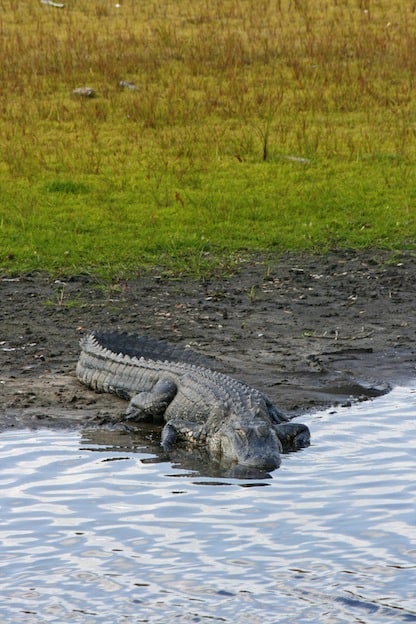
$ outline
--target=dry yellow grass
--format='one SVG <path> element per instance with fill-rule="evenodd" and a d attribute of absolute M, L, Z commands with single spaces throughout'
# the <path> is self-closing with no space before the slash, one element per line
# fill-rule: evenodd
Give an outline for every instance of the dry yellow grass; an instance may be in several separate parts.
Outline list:
<path fill-rule="evenodd" d="M 42 246 L 45 267 L 59 265 L 61 254 L 51 259 L 58 243 L 39 238 L 42 224 L 57 201 L 50 188 L 63 188 L 66 208 L 59 211 L 71 239 L 76 221 L 79 235 L 99 221 L 115 238 L 114 208 L 122 221 L 139 232 L 141 254 L 179 253 L 211 247 L 232 251 L 244 247 L 320 247 L 333 245 L 400 244 L 414 237 L 413 201 L 415 145 L 416 5 L 415 1 L 325 0 L 153 0 L 68 0 L 62 9 L 31 1 L 0 0 L 0 182 L 2 189 L 0 236 L 12 242 L 0 260 L 4 266 L 30 266 L 33 254 Z M 71 263 L 75 269 L 87 261 L 90 238 L 78 249 L 80 261 Z M 75 97 L 72 90 L 86 86 L 94 88 L 96 98 Z M 120 87 L 120 80 L 133 83 L 136 88 Z M 130 266 L 134 261 L 125 256 L 120 262 Z M 17 206 L 22 201 L 16 217 L 9 206 Z M 78 213 L 87 205 L 89 217 Z M 104 250 L 97 263 L 105 263 Z"/>

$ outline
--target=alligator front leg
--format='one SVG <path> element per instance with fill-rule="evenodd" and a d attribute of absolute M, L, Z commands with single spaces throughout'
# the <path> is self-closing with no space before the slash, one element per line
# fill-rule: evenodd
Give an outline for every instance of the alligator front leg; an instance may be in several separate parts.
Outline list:
<path fill-rule="evenodd" d="M 161 445 L 165 451 L 171 451 L 177 442 L 182 442 L 189 443 L 193 445 L 200 444 L 203 438 L 203 427 L 199 424 L 188 421 L 182 421 L 178 419 L 172 420 L 171 420 L 166 423 L 162 431 L 161 438 Z"/>
<path fill-rule="evenodd" d="M 161 438 L 161 445 L 165 451 L 169 451 L 173 448 L 177 438 L 176 430 L 174 426 L 169 422 L 164 426 L 162 431 Z"/>
<path fill-rule="evenodd" d="M 267 410 L 270 416 L 275 422 L 279 424 L 283 422 L 288 422 L 289 418 L 274 405 L 271 402 L 267 397 L 265 397 L 265 401 Z"/>
<path fill-rule="evenodd" d="M 307 426 L 300 423 L 290 422 L 286 422 L 275 426 L 274 428 L 285 452 L 295 451 L 301 448 L 304 448 L 310 445 L 310 432 Z"/>
<path fill-rule="evenodd" d="M 140 421 L 147 420 L 161 420 L 167 408 L 177 393 L 177 387 L 175 383 L 168 379 L 160 379 L 154 386 L 151 391 L 140 392 L 133 396 L 126 411 L 127 420 L 136 420 Z"/>

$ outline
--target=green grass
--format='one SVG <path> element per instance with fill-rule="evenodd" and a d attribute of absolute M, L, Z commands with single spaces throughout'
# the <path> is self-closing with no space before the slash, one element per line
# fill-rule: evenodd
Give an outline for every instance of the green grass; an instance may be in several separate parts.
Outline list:
<path fill-rule="evenodd" d="M 212 3 L 199 0 L 175 0 L 123 3 L 120 8 L 104 0 L 73 0 L 60 10 L 39 3 L 0 1 L 0 268 L 8 273 L 38 269 L 60 274 L 88 272 L 112 278 L 135 274 L 144 267 L 198 274 L 211 270 L 226 271 L 250 253 L 260 250 L 324 251 L 334 248 L 381 247 L 395 249 L 415 246 L 416 150 L 415 70 L 416 16 L 413 2 L 349 0 L 228 0 Z M 73 88 L 93 86 L 97 97 L 85 100 L 72 95 Z M 120 80 L 133 81 L 138 89 L 121 89 Z"/>

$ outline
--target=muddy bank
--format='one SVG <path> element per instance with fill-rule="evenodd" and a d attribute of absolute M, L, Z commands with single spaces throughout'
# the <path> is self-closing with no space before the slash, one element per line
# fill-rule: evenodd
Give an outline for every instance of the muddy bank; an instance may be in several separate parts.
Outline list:
<path fill-rule="evenodd" d="M 243 265 L 234 276 L 201 280 L 165 278 L 155 273 L 111 285 L 89 277 L 80 276 L 57 281 L 46 276 L 35 274 L 12 278 L 0 277 L 0 427 L 19 426 L 77 426 L 94 422 L 103 417 L 120 414 L 126 404 L 112 396 L 96 395 L 80 386 L 74 376 L 80 335 L 89 329 L 102 327 L 143 333 L 181 343 L 221 361 L 223 370 L 259 388 L 292 416 L 326 405 L 370 398 L 416 375 L 415 308 L 416 258 L 410 253 L 394 254 L 378 251 L 332 253 L 323 257 L 307 255 L 260 256 Z"/>

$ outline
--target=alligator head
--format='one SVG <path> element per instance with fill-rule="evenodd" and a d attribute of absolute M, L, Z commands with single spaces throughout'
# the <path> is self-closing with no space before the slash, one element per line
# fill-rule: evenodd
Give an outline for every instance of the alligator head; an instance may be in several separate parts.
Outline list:
<path fill-rule="evenodd" d="M 210 453 L 214 460 L 224 465 L 239 464 L 237 465 L 267 470 L 272 470 L 279 467 L 281 462 L 280 454 L 307 447 L 310 443 L 310 433 L 308 427 L 300 423 L 288 422 L 276 424 L 257 414 L 257 417 L 245 418 L 231 416 L 223 425 L 219 427 L 211 437 L 207 439 L 207 445 Z"/>
<path fill-rule="evenodd" d="M 238 464 L 242 466 L 260 468 L 266 470 L 272 470 L 279 467 L 281 462 L 280 455 L 283 449 L 277 433 L 269 423 L 262 420 L 255 420 L 242 423 L 240 419 L 231 418 L 222 426 L 207 440 L 210 454 L 215 460 L 224 465 Z"/>

